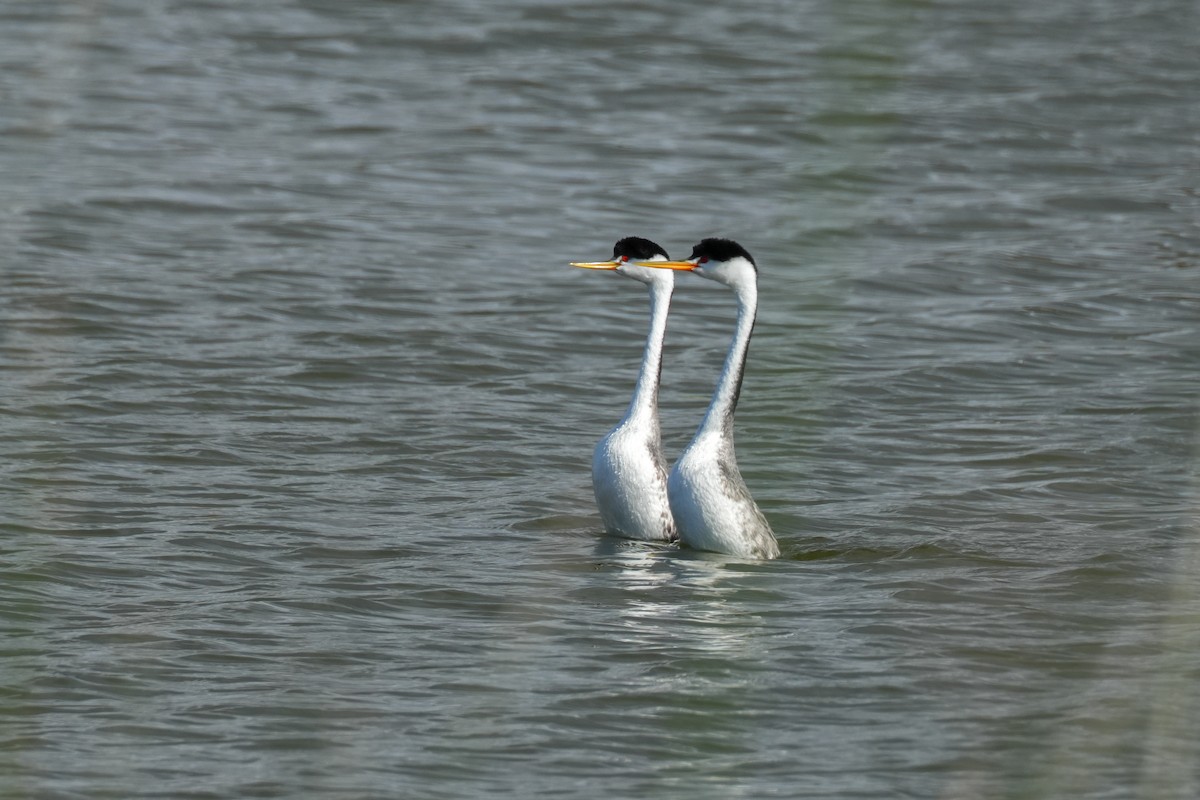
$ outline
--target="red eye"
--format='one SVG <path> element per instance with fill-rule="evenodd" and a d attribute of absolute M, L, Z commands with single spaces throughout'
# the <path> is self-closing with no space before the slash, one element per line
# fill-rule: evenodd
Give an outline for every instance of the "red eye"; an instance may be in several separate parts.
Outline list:
<path fill-rule="evenodd" d="M 704 264 L 708 262 L 709 261 L 708 257 L 700 257 L 697 263 L 700 264 Z"/>
<path fill-rule="evenodd" d="M 629 261 L 629 256 L 625 255 L 626 256 L 621 256 L 621 262 L 624 263 Z"/>

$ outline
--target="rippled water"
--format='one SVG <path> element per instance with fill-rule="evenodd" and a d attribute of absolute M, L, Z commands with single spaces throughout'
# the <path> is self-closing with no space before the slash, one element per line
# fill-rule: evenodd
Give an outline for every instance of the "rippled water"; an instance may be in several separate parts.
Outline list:
<path fill-rule="evenodd" d="M 1196 520 L 1200 267 L 1200 10 L 1187 0 L 852 4 L 759 0 L 716 9 L 665 2 L 280 2 L 80 2 L 0 4 L 0 519 L 4 636 L 0 777 L 4 797 L 1085 797 L 1193 798 L 1200 788 L 1200 543 Z M 590 489 L 590 447 L 622 414 L 638 363 L 647 301 L 633 281 L 568 269 L 567 260 L 602 258 L 621 235 L 651 236 L 680 257 L 705 234 L 737 237 L 759 260 L 764 296 L 737 424 L 742 471 L 779 536 L 785 557 L 761 564 L 604 538 Z M 662 401 L 666 449 L 676 454 L 700 419 L 732 327 L 732 299 L 721 286 L 681 276 L 667 343 Z"/>

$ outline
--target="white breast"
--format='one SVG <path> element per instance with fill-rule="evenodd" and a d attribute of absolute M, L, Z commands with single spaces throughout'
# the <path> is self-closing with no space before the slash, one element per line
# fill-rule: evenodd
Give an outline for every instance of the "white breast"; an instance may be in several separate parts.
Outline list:
<path fill-rule="evenodd" d="M 597 443 L 593 459 L 593 483 L 597 505 L 608 532 L 629 538 L 665 542 L 676 539 L 676 531 L 666 492 L 666 472 L 661 453 L 657 450 L 659 438 L 656 431 L 632 424 L 622 424 Z"/>

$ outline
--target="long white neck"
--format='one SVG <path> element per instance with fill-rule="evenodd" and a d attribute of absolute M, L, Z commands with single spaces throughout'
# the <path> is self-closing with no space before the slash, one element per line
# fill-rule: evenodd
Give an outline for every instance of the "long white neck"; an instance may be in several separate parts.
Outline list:
<path fill-rule="evenodd" d="M 757 286 L 755 281 L 745 281 L 732 286 L 737 301 L 738 309 L 735 331 L 724 363 L 724 367 L 705 417 L 696 436 L 715 433 L 732 439 L 733 419 L 741 389 L 748 350 L 755 321 L 757 306 Z"/>
<path fill-rule="evenodd" d="M 661 371 L 662 352 L 670 302 L 674 286 L 653 282 L 649 286 L 650 308 L 650 319 L 649 332 L 644 349 L 642 363 L 630 405 L 625 417 L 627 421 L 656 422 Z"/>

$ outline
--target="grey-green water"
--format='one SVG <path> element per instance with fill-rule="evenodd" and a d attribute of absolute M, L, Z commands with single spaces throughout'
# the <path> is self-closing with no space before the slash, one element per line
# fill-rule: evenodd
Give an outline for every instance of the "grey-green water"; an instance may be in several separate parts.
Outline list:
<path fill-rule="evenodd" d="M 1194 798 L 1200 791 L 1200 549 L 1196 504 L 1200 321 L 1200 10 L 1191 0 L 853 3 L 752 0 L 717 8 L 666 2 L 81 1 L 0 3 L 0 616 L 0 796 L 50 798 L 415 797 Z M 741 469 L 780 538 L 784 558 L 759 564 L 604 538 L 590 492 L 590 447 L 623 413 L 639 358 L 647 307 L 638 284 L 567 268 L 567 260 L 603 258 L 620 235 L 651 236 L 679 257 L 706 234 L 739 238 L 761 264 L 762 306 L 737 424 Z M 732 326 L 732 298 L 717 285 L 681 276 L 668 335 L 662 399 L 666 450 L 676 454 L 701 416 Z"/>

